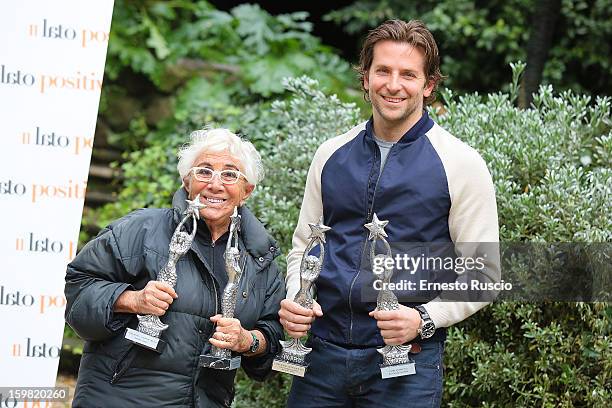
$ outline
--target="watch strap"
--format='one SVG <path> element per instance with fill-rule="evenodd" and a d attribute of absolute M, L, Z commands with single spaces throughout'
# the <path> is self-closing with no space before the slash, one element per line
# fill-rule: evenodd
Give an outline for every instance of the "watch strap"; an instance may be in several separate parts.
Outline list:
<path fill-rule="evenodd" d="M 249 351 L 250 353 L 254 353 L 258 350 L 260 342 L 259 343 L 259 338 L 252 332 L 250 332 L 250 333 L 252 337 L 252 342 Z"/>
<path fill-rule="evenodd" d="M 426 309 L 421 305 L 418 305 L 414 307 L 419 313 L 420 314 L 422 319 L 425 320 L 431 320 L 431 319 Z"/>
<path fill-rule="evenodd" d="M 425 308 L 421 304 L 414 307 L 420 315 L 422 320 L 421 324 L 417 331 L 417 332 L 423 340 L 432 337 L 436 329 L 435 325 L 429 315 Z"/>

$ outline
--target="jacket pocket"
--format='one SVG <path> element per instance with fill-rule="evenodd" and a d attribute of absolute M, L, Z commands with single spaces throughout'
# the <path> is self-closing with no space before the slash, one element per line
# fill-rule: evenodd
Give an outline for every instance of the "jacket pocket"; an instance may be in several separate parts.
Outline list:
<path fill-rule="evenodd" d="M 131 365 L 132 361 L 133 361 L 137 351 L 134 344 L 130 344 L 126 351 L 121 354 L 114 365 L 113 369 L 113 373 L 110 379 L 110 384 L 115 384 L 125 373 Z"/>

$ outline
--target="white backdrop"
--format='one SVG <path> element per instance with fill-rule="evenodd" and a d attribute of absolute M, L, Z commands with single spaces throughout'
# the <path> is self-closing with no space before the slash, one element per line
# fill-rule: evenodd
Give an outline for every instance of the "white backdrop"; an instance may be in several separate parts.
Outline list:
<path fill-rule="evenodd" d="M 8 387 L 37 386 L 53 386 L 55 382 L 64 325 L 63 315 L 65 302 L 63 291 L 66 263 L 75 255 L 97 114 L 114 0 L 14 0 L 3 2 L 0 16 L 0 137 L 0 256 L 0 386 Z"/>

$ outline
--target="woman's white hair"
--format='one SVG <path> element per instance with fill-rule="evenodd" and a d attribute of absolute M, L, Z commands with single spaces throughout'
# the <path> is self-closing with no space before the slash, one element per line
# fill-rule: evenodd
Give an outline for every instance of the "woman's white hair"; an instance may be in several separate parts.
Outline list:
<path fill-rule="evenodd" d="M 205 152 L 218 152 L 227 150 L 229 153 L 240 161 L 244 168 L 244 174 L 249 184 L 256 185 L 263 180 L 264 170 L 260 154 L 256 150 L 252 143 L 241 138 L 227 129 L 219 128 L 214 129 L 204 129 L 195 131 L 190 134 L 190 142 L 182 147 L 178 153 L 179 161 L 177 167 L 179 173 L 182 181 L 186 177 L 200 155 Z"/>

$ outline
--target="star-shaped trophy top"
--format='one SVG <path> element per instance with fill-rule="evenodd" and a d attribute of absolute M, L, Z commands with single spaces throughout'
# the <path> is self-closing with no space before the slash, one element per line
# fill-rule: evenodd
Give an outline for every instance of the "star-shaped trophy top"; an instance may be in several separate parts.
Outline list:
<path fill-rule="evenodd" d="M 384 221 L 379 220 L 376 213 L 373 214 L 372 222 L 364 225 L 370 232 L 368 239 L 370 240 L 377 239 L 384 237 L 388 237 L 387 233 L 384 231 L 384 227 L 390 222 L 386 220 Z"/>
<path fill-rule="evenodd" d="M 192 213 L 196 219 L 200 219 L 200 215 L 199 210 L 206 207 L 206 205 L 201 202 L 200 199 L 200 195 L 199 192 L 193 200 L 186 199 L 188 206 L 187 210 L 184 212 L 187 214 Z"/>
<path fill-rule="evenodd" d="M 311 230 L 311 233 L 309 239 L 317 239 L 321 241 L 319 242 L 325 243 L 325 232 L 332 229 L 330 227 L 323 225 L 323 218 L 322 216 L 317 224 L 312 223 L 308 223 L 309 226 Z"/>

